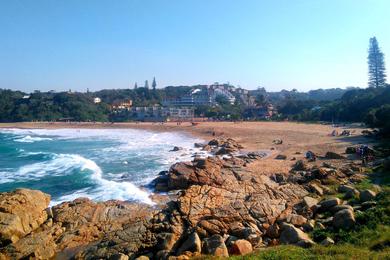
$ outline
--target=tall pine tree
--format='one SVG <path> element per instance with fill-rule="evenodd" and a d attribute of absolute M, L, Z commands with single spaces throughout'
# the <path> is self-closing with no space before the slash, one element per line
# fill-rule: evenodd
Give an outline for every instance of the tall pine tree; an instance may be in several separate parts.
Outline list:
<path fill-rule="evenodd" d="M 154 76 L 152 84 L 152 89 L 155 90 L 156 90 L 156 85 L 157 87 L 156 81 Z"/>
<path fill-rule="evenodd" d="M 369 52 L 368 59 L 369 79 L 368 83 L 369 87 L 384 87 L 386 84 L 386 74 L 384 60 L 384 55 L 381 51 L 378 44 L 376 37 L 371 37 L 370 40 L 368 54 Z"/>

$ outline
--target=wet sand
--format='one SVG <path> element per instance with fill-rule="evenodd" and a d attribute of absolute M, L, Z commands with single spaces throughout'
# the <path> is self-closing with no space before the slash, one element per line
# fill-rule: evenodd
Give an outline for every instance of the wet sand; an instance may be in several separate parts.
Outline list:
<path fill-rule="evenodd" d="M 77 123 L 55 123 L 33 122 L 25 122 L 23 123 L 1 123 L 0 128 L 44 128 L 48 129 L 63 128 L 123 128 L 140 129 L 152 131 L 174 131 L 189 134 L 207 140 L 220 136 L 233 138 L 243 145 L 245 149 L 249 151 L 266 150 L 272 151 L 272 155 L 253 166 L 256 170 L 265 174 L 269 174 L 277 172 L 287 172 L 293 163 L 292 158 L 300 159 L 303 158 L 306 151 L 310 150 L 319 155 L 323 155 L 328 151 L 343 153 L 346 146 L 361 143 L 367 143 L 369 140 L 362 136 L 361 131 L 365 128 L 355 127 L 335 127 L 329 125 L 287 122 L 201 122 L 196 125 L 184 121 L 180 126 L 176 122 L 160 123 L 152 123 L 148 122 L 142 123 L 91 123 L 87 122 Z M 340 133 L 345 129 L 352 130 L 352 136 L 331 136 L 332 131 L 336 129 Z M 287 160 L 278 160 L 274 159 L 277 154 L 282 154 L 287 156 Z M 284 140 L 282 144 L 277 145 L 272 142 L 276 139 Z"/>

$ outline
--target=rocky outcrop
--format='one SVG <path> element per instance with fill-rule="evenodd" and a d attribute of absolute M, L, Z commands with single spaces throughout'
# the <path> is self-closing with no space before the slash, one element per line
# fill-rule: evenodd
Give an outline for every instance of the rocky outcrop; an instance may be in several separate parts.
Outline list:
<path fill-rule="evenodd" d="M 50 200 L 50 196 L 39 191 L 23 189 L 18 189 L 13 192 L 0 193 L 0 245 L 4 246 L 8 244 L 17 242 L 21 238 L 32 232 L 32 231 L 36 229 L 47 220 L 47 212 L 44 210 L 48 207 Z"/>
<path fill-rule="evenodd" d="M 147 236 L 141 232 L 141 229 L 136 229 L 136 223 L 142 223 L 143 220 L 152 214 L 152 209 L 145 205 L 139 204 L 133 204 L 116 201 L 111 201 L 99 203 L 95 203 L 88 199 L 78 199 L 72 202 L 66 202 L 47 210 L 45 210 L 49 203 L 49 196 L 41 192 L 32 190 L 18 190 L 12 193 L 1 194 L 0 199 L 0 203 L 8 206 L 12 205 L 14 214 L 23 212 L 23 223 L 31 223 L 29 229 L 25 229 L 25 233 L 19 236 L 17 241 L 2 247 L 0 251 L 0 258 L 11 259 L 19 259 L 29 257 L 41 259 L 48 259 L 59 253 L 71 258 L 81 250 L 86 250 L 91 247 L 91 243 L 102 240 L 109 236 L 112 241 L 123 239 L 125 241 L 128 248 L 145 246 Z M 13 223 L 3 223 L 4 230 L 13 230 Z M 22 205 L 30 211 L 25 211 L 18 207 Z M 108 252 L 104 252 L 106 256 L 110 254 Z M 87 255 L 87 253 L 81 253 L 82 256 Z M 35 224 L 36 228 L 32 228 Z"/>

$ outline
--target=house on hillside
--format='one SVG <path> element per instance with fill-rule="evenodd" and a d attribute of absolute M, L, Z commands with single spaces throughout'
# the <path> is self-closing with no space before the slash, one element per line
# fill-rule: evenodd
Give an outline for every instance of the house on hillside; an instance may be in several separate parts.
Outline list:
<path fill-rule="evenodd" d="M 132 107 L 133 103 L 131 99 L 129 99 L 127 100 L 118 102 L 114 102 L 111 106 L 111 109 L 115 111 L 116 110 L 125 110 L 130 111 Z"/>

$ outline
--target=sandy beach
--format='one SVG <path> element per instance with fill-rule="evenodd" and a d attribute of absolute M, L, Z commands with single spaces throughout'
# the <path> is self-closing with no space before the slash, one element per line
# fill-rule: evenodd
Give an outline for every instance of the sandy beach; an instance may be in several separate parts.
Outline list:
<path fill-rule="evenodd" d="M 206 141 L 219 136 L 229 137 L 234 139 L 244 146 L 244 149 L 250 151 L 267 150 L 271 152 L 271 156 L 259 162 L 252 166 L 264 174 L 272 174 L 276 172 L 280 172 L 287 173 L 291 167 L 293 158 L 299 159 L 304 157 L 304 153 L 309 149 L 320 156 L 329 151 L 340 153 L 345 152 L 345 147 L 352 144 L 367 143 L 367 139 L 361 135 L 362 128 L 355 126 L 350 126 L 336 127 L 329 125 L 287 122 L 202 122 L 194 126 L 188 122 L 183 122 L 180 126 L 175 122 L 168 122 L 163 124 L 146 122 L 138 123 L 91 123 L 87 122 L 75 123 L 64 123 L 24 122 L 22 123 L 4 123 L 0 124 L 0 128 L 43 128 L 47 129 L 66 128 L 124 128 L 141 129 L 160 132 L 167 131 L 172 131 L 186 133 L 203 139 Z M 353 136 L 330 136 L 334 129 L 340 133 L 345 129 L 351 130 Z M 275 157 L 279 154 L 287 155 L 287 160 L 276 160 Z M 284 143 L 276 145 L 272 142 L 276 139 L 281 139 Z"/>

